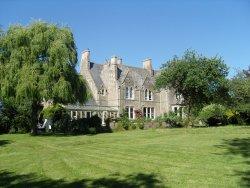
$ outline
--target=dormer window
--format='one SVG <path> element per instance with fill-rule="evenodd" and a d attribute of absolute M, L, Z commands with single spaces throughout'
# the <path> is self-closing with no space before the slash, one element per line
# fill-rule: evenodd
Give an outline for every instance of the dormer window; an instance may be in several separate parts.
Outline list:
<path fill-rule="evenodd" d="M 176 100 L 180 100 L 181 99 L 181 95 L 178 93 L 176 93 Z"/>
<path fill-rule="evenodd" d="M 108 91 L 104 89 L 102 89 L 99 91 L 99 95 L 100 94 L 103 96 L 105 96 L 105 93 Z"/>
<path fill-rule="evenodd" d="M 134 99 L 134 91 L 133 87 L 126 87 L 125 92 L 125 98 L 128 99 Z"/>
<path fill-rule="evenodd" d="M 154 100 L 153 99 L 153 92 L 150 90 L 146 89 L 145 92 L 145 100 L 150 101 Z"/>

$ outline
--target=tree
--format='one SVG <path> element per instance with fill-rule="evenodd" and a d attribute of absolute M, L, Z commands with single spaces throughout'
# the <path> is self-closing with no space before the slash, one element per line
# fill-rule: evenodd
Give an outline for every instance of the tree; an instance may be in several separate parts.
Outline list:
<path fill-rule="evenodd" d="M 77 63 L 77 53 L 72 32 L 69 28 L 47 23 L 40 21 L 36 21 L 27 26 L 15 25 L 10 26 L 7 31 L 3 32 L 0 36 L 0 101 L 11 101 L 15 107 L 26 106 L 27 109 L 30 109 L 30 116 L 32 120 L 33 129 L 36 127 L 38 113 L 41 108 L 41 102 L 43 99 L 47 100 L 51 99 L 56 103 L 62 103 L 83 102 L 86 98 L 86 88 L 84 82 L 74 69 Z"/>
<path fill-rule="evenodd" d="M 183 104 L 187 106 L 189 116 L 194 109 L 200 109 L 206 104 L 213 102 L 223 102 L 224 99 L 228 97 L 228 82 L 226 78 L 228 74 L 228 69 L 221 58 L 217 57 L 208 58 L 197 54 L 196 52 L 187 50 L 181 58 L 175 57 L 163 65 L 161 71 L 160 75 L 156 78 L 156 88 L 167 88 L 174 89 L 175 92 L 183 97 Z"/>
<path fill-rule="evenodd" d="M 230 80 L 230 93 L 232 100 L 232 107 L 236 109 L 242 115 L 246 121 L 249 121 L 250 117 L 250 68 L 249 66 L 248 70 L 243 70 L 236 75 L 235 77 Z"/>

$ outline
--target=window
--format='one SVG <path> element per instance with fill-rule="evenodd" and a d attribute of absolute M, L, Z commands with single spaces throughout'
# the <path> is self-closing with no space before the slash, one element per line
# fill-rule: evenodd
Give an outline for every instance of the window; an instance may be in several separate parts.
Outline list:
<path fill-rule="evenodd" d="M 146 88 L 145 93 L 145 100 L 149 99 L 148 98 L 148 90 Z"/>
<path fill-rule="evenodd" d="M 86 116 L 86 118 L 91 118 L 91 112 L 89 111 L 87 111 Z"/>
<path fill-rule="evenodd" d="M 105 95 L 105 91 L 106 90 L 102 89 L 100 90 L 100 94 L 104 96 Z"/>
<path fill-rule="evenodd" d="M 130 89 L 130 99 L 131 99 L 135 98 L 133 97 L 134 93 L 132 86 Z"/>
<path fill-rule="evenodd" d="M 132 107 L 127 107 L 126 106 L 125 111 L 129 119 L 134 119 L 134 108 Z"/>
<path fill-rule="evenodd" d="M 145 100 L 152 101 L 153 99 L 153 92 L 147 89 L 146 88 L 144 95 L 145 93 Z"/>
<path fill-rule="evenodd" d="M 128 99 L 134 99 L 134 91 L 133 87 L 126 87 L 125 94 L 125 98 Z"/>
<path fill-rule="evenodd" d="M 172 110 L 175 114 L 181 116 L 182 118 L 184 114 L 183 113 L 183 107 L 182 107 L 179 105 L 174 105 L 176 106 L 172 106 Z"/>
<path fill-rule="evenodd" d="M 150 101 L 153 100 L 152 90 L 151 92 L 149 89 L 148 98 Z"/>
<path fill-rule="evenodd" d="M 149 118 L 154 119 L 154 108 L 151 108 L 151 112 L 150 115 L 151 117 Z"/>
<path fill-rule="evenodd" d="M 181 99 L 181 95 L 178 93 L 176 93 L 176 100 L 180 100 Z"/>
<path fill-rule="evenodd" d="M 177 114 L 178 112 L 178 108 L 176 107 L 174 107 L 174 113 Z"/>
<path fill-rule="evenodd" d="M 154 119 L 155 115 L 155 112 L 153 107 L 144 107 L 143 110 L 144 117 L 147 118 Z"/>

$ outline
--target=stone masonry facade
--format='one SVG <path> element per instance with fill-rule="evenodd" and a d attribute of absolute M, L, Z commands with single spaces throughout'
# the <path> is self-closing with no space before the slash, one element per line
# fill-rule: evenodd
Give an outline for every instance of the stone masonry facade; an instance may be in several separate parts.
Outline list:
<path fill-rule="evenodd" d="M 170 111 L 177 111 L 180 106 L 180 102 L 173 91 L 166 89 L 156 90 L 154 86 L 156 76 L 161 72 L 152 69 L 152 59 L 144 59 L 142 68 L 128 66 L 123 63 L 121 58 L 114 56 L 102 64 L 98 64 L 90 60 L 90 51 L 86 50 L 82 52 L 80 70 L 80 74 L 83 76 L 92 95 L 92 99 L 88 101 L 83 106 L 71 105 L 67 107 L 71 112 L 72 118 L 90 117 L 94 114 L 98 114 L 103 120 L 108 117 L 116 118 L 122 113 L 126 112 L 130 119 L 134 119 L 136 111 L 140 110 L 144 116 L 144 117 L 153 119 L 158 116 Z"/>

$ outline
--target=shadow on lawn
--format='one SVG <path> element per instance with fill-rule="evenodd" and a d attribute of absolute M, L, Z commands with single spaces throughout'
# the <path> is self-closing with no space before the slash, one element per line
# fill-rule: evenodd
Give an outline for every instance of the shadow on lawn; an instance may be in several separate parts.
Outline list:
<path fill-rule="evenodd" d="M 95 179 L 84 179 L 72 182 L 67 182 L 62 179 L 58 180 L 48 179 L 39 179 L 39 177 L 34 174 L 18 175 L 11 172 L 4 171 L 0 171 L 0 187 L 12 188 L 31 187 L 51 187 L 49 188 L 60 187 L 66 188 L 75 187 L 91 187 L 95 188 L 99 187 L 108 188 L 130 188 L 143 187 L 147 188 L 160 187 L 165 187 L 157 177 L 153 174 L 144 174 L 140 173 L 135 175 L 130 175 L 123 177 L 116 175 L 111 175 L 111 177 Z"/>
<path fill-rule="evenodd" d="M 241 177 L 241 182 L 240 182 L 242 186 L 250 187 L 250 137 L 248 138 L 238 138 L 230 140 L 224 140 L 224 141 L 223 145 L 218 146 L 221 147 L 228 149 L 226 154 L 232 155 L 240 155 L 245 158 L 245 162 L 248 168 L 248 170 L 244 171 L 236 171 L 235 174 Z"/>
<path fill-rule="evenodd" d="M 10 144 L 12 142 L 8 140 L 0 140 L 0 147 L 6 145 L 6 144 Z"/>

